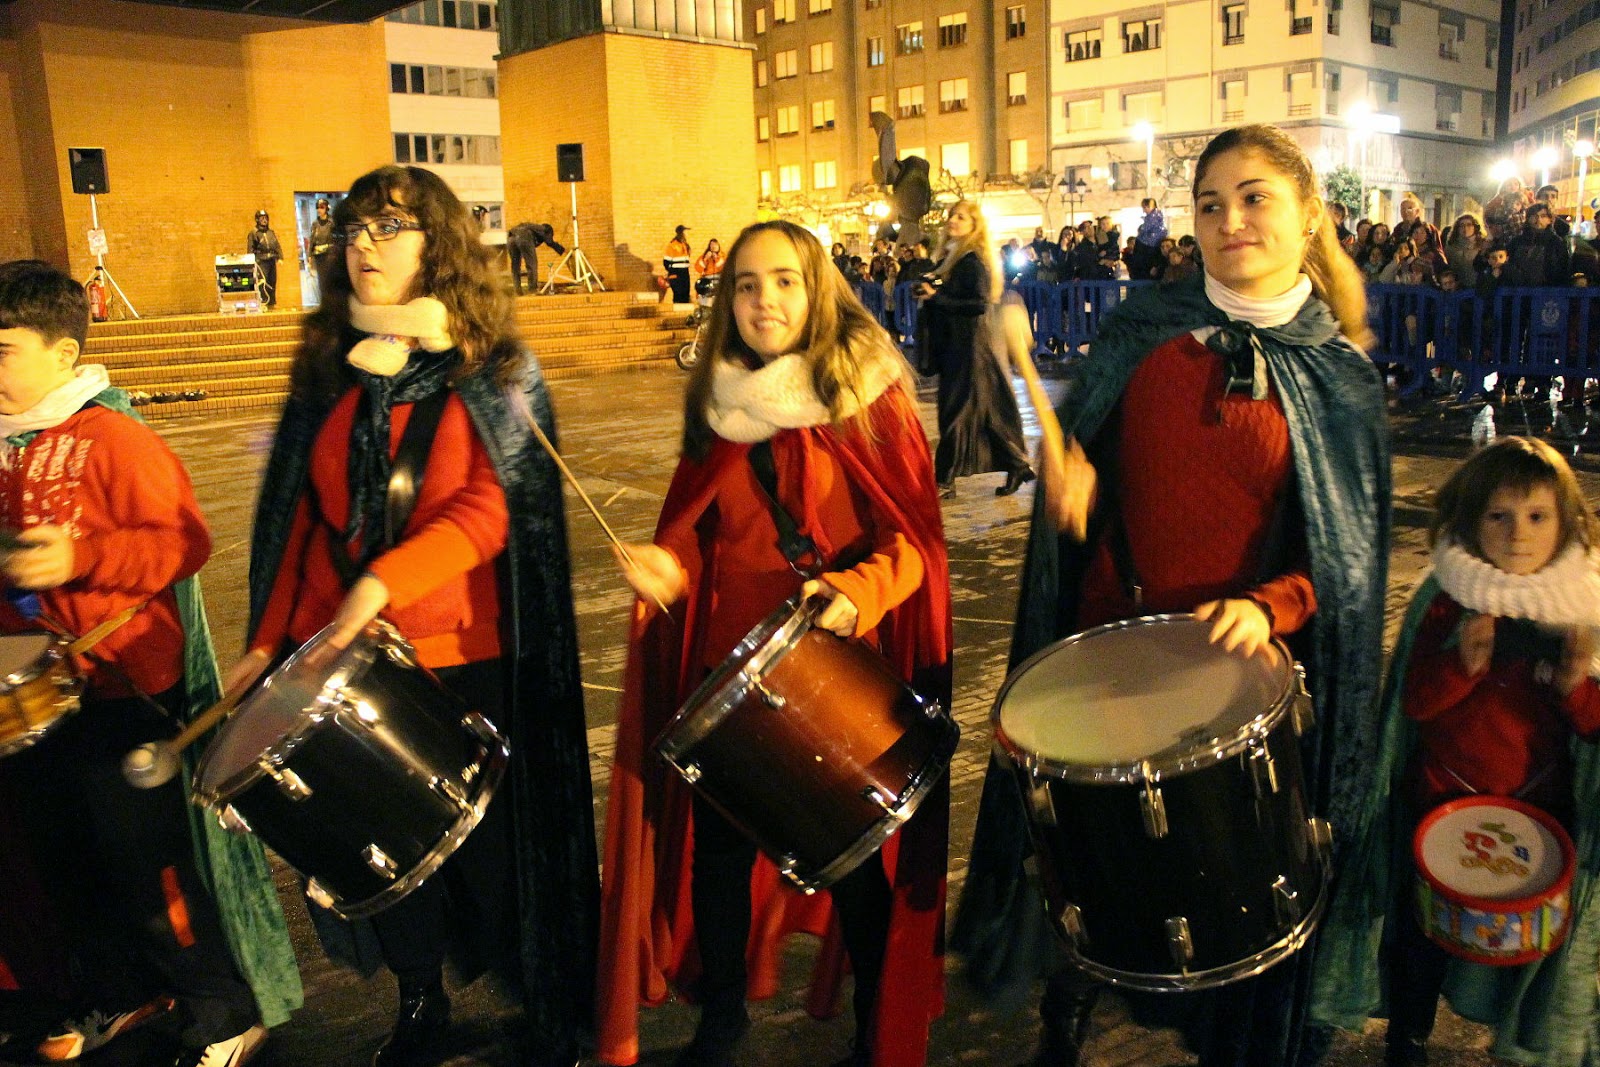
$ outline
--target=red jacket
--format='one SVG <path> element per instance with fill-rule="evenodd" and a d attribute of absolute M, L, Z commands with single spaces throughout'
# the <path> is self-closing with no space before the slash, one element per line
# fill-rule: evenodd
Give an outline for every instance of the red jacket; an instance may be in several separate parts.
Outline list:
<path fill-rule="evenodd" d="M 460 396 L 452 395 L 444 406 L 415 508 L 398 545 L 376 557 L 367 569 L 386 584 L 391 599 L 383 613 L 415 647 L 421 664 L 434 669 L 495 658 L 500 654 L 499 632 L 500 606 L 494 560 L 506 546 L 509 520 L 505 496 Z M 348 443 L 360 393 L 354 388 L 339 400 L 318 433 L 309 468 L 310 492 L 301 497 L 272 593 L 251 645 L 275 654 L 285 638 L 299 646 L 332 620 L 347 590 L 333 563 L 331 552 L 341 550 L 348 513 Z M 402 403 L 391 411 L 390 456 L 397 450 L 413 406 Z"/>
<path fill-rule="evenodd" d="M 182 680 L 183 634 L 171 585 L 199 572 L 211 552 L 210 535 L 181 462 L 150 428 L 131 417 L 91 404 L 57 426 L 39 433 L 23 448 L 0 444 L 0 525 L 14 529 L 50 523 L 68 528 L 75 543 L 74 575 L 67 584 L 39 593 L 44 612 L 78 635 L 130 606 L 149 599 L 149 604 L 94 648 L 94 655 L 117 666 L 147 695 L 163 692 Z M 103 698 L 131 695 L 122 679 L 85 658 L 81 661 L 94 694 Z M 7 602 L 0 601 L 0 631 L 11 633 L 40 627 L 24 618 Z"/>

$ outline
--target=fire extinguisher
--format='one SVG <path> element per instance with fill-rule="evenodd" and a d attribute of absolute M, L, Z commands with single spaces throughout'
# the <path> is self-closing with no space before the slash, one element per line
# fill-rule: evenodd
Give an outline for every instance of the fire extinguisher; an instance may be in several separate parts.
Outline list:
<path fill-rule="evenodd" d="M 102 268 L 97 265 L 91 278 L 85 285 L 86 294 L 92 319 L 97 322 L 106 322 L 110 315 L 109 299 Z"/>

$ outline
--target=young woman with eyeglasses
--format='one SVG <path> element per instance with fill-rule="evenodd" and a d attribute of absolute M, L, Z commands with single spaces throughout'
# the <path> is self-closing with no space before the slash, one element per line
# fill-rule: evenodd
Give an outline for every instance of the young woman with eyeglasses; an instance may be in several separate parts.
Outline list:
<path fill-rule="evenodd" d="M 554 438 L 549 401 L 535 359 L 516 335 L 509 291 L 465 208 L 439 177 L 423 169 L 387 166 L 359 178 L 334 212 L 334 238 L 343 251 L 324 272 L 325 302 L 308 316 L 257 509 L 252 547 L 250 649 L 229 674 L 230 689 L 260 675 L 273 660 L 331 627 L 330 645 L 347 645 L 381 612 L 410 642 L 420 663 L 510 738 L 511 767 L 479 824 L 437 872 L 359 931 L 310 904 L 330 956 L 367 972 L 384 965 L 399 979 L 400 1007 L 395 1031 L 373 1060 L 381 1067 L 434 1063 L 451 1008 L 441 980 L 447 952 L 465 978 L 492 967 L 522 990 L 536 1064 L 571 1067 L 591 1016 L 598 920 L 598 881 L 589 775 L 559 476 L 510 402 L 517 393 Z M 410 518 L 390 531 L 391 467 L 408 425 L 424 417 L 438 419 Z"/>

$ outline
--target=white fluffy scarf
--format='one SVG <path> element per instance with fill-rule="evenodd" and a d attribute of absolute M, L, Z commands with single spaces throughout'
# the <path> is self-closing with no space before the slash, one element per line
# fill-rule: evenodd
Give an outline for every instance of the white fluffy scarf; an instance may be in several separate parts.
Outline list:
<path fill-rule="evenodd" d="M 103 365 L 88 364 L 76 366 L 73 378 L 52 390 L 26 411 L 10 415 L 0 414 L 0 437 L 9 437 L 25 433 L 53 428 L 80 410 L 94 397 L 109 387 L 108 372 Z"/>
<path fill-rule="evenodd" d="M 1433 554 L 1434 575 L 1442 590 L 1469 611 L 1502 617 L 1523 619 L 1549 627 L 1600 626 L 1600 553 L 1588 550 L 1576 540 L 1536 573 L 1524 576 L 1512 575 L 1471 554 L 1447 535 L 1442 536 Z M 1590 674 L 1600 677 L 1600 652 L 1590 663 Z"/>
<path fill-rule="evenodd" d="M 378 376 L 391 377 L 404 367 L 414 347 L 430 352 L 444 352 L 454 347 L 454 341 L 449 333 L 448 316 L 444 305 L 433 297 L 419 297 L 403 305 L 364 305 L 352 294 L 349 301 L 351 324 L 357 329 L 370 335 L 355 345 L 345 358 L 351 365 Z"/>
<path fill-rule="evenodd" d="M 785 429 L 831 424 L 833 415 L 815 392 L 811 366 L 803 354 L 793 353 L 778 358 L 754 371 L 734 360 L 718 359 L 713 369 L 712 394 L 707 413 L 708 424 L 717 435 L 732 442 L 751 443 L 766 440 Z M 901 375 L 897 360 L 881 353 L 864 363 L 860 395 L 844 392 L 842 417 L 850 417 L 871 404 Z"/>

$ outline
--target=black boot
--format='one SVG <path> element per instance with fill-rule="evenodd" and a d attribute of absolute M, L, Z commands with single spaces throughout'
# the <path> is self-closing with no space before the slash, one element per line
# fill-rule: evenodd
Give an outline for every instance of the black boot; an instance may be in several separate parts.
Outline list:
<path fill-rule="evenodd" d="M 425 1067 L 437 1062 L 438 1045 L 449 1024 L 450 1002 L 439 977 L 435 975 L 430 981 L 416 985 L 402 983 L 400 1004 L 394 1031 L 385 1043 L 374 1055 L 372 1067 Z"/>
<path fill-rule="evenodd" d="M 736 1053 L 751 1025 L 743 998 L 735 1000 L 720 1003 L 708 1000 L 703 1006 L 701 1016 L 693 1038 L 675 1060 L 675 1067 L 737 1067 Z"/>
<path fill-rule="evenodd" d="M 1101 985 L 1076 972 L 1057 972 L 1048 981 L 1040 1007 L 1042 1022 L 1040 1051 L 1032 1062 L 1032 1067 L 1078 1067 L 1090 1032 L 1093 1011 L 1101 990 Z"/>
<path fill-rule="evenodd" d="M 1025 484 L 1035 479 L 1035 474 L 1029 466 L 1009 471 L 1004 485 L 994 491 L 997 497 L 1002 497 L 1014 494 Z"/>
<path fill-rule="evenodd" d="M 1385 1067 L 1424 1067 L 1428 1062 L 1426 1036 L 1419 1037 L 1398 1032 L 1392 1027 L 1387 1039 L 1385 1058 Z"/>

